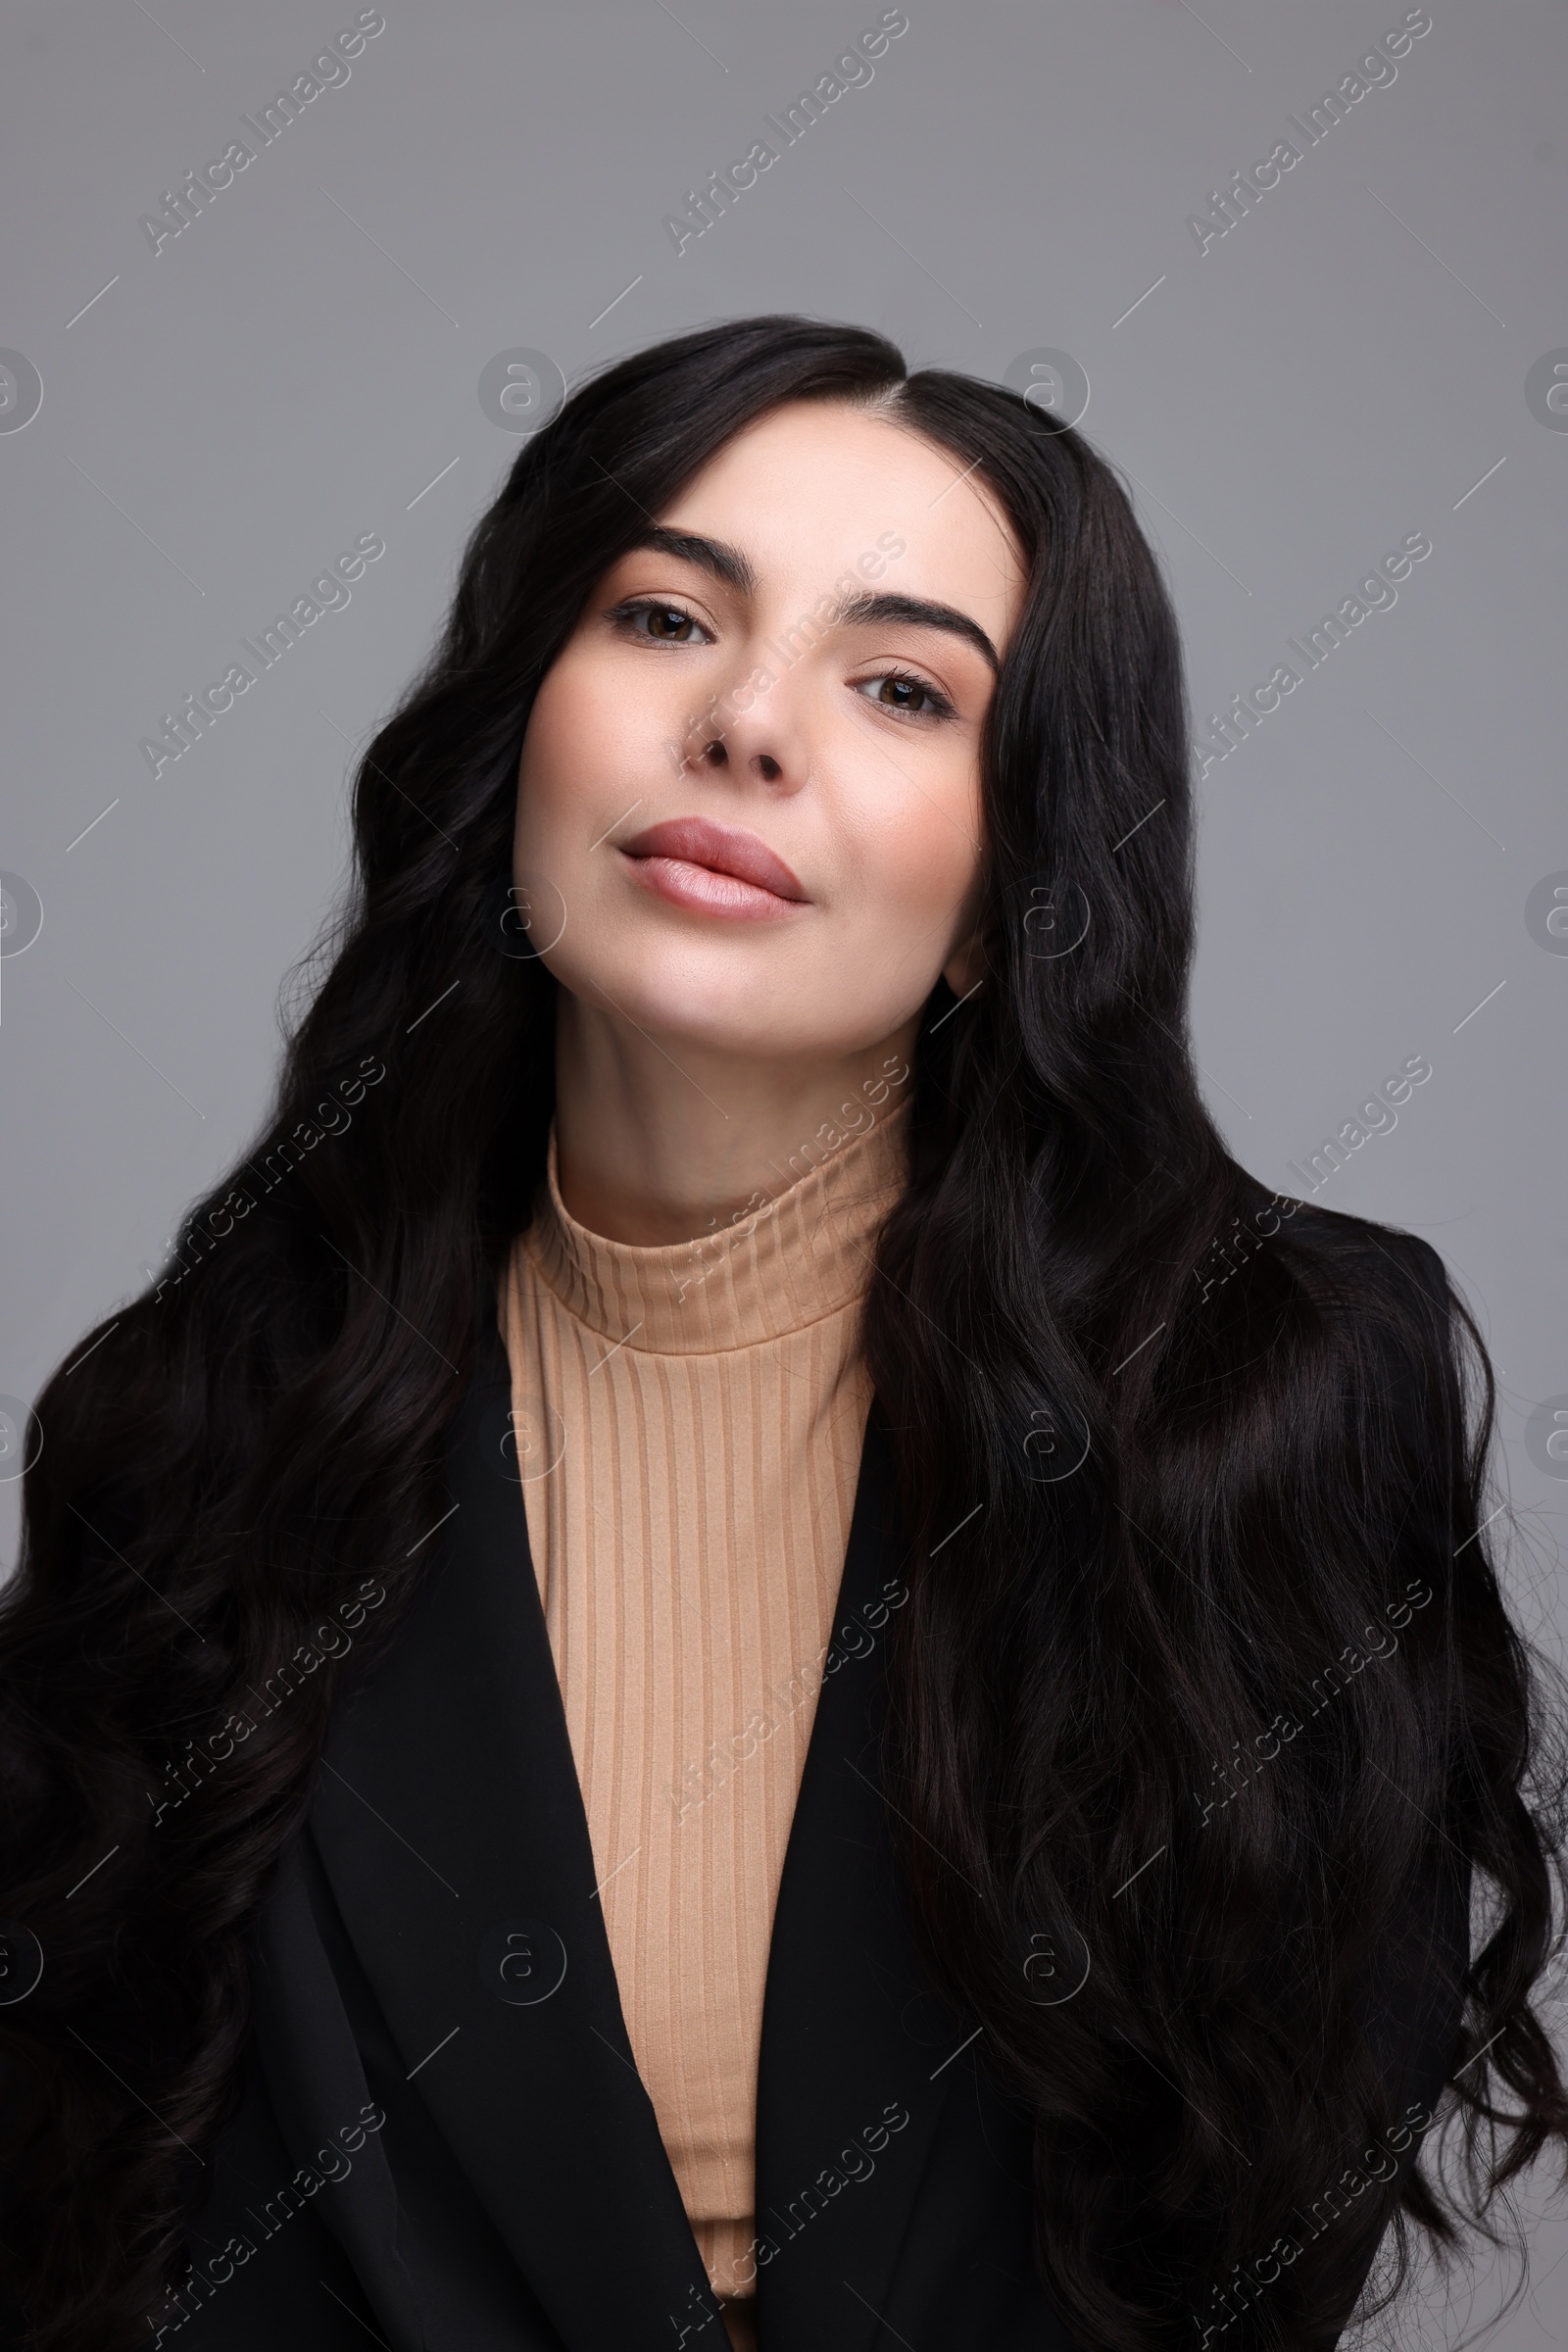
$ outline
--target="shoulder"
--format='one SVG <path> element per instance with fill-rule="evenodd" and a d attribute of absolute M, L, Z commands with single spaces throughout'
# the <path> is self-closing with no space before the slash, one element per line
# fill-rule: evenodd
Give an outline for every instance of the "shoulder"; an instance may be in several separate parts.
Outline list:
<path fill-rule="evenodd" d="M 1416 1235 L 1396 1227 L 1320 1207 L 1308 1201 L 1282 1202 L 1276 1198 L 1280 1226 L 1280 1246 L 1301 1282 L 1326 1304 L 1359 1305 L 1370 1315 L 1389 1305 L 1421 1305 L 1446 1312 L 1449 1293 L 1446 1269 L 1438 1250 Z"/>
<path fill-rule="evenodd" d="M 1386 1368 L 1420 1356 L 1433 1369 L 1450 1353 L 1449 1333 L 1454 1300 L 1446 1267 L 1438 1250 L 1414 1233 L 1298 1201 L 1287 1221 L 1283 1208 L 1276 1250 L 1298 1308 L 1334 1334 L 1347 1360 Z"/>
<path fill-rule="evenodd" d="M 1272 1214 L 1279 1224 L 1256 1262 L 1273 1261 L 1263 1285 L 1268 1304 L 1271 1409 L 1330 1446 L 1349 1439 L 1353 1451 L 1398 1478 L 1416 1453 L 1427 1459 L 1457 1438 L 1464 1418 L 1463 1334 L 1456 1328 L 1456 1301 L 1444 1259 L 1427 1241 L 1397 1227 L 1273 1196 Z"/>

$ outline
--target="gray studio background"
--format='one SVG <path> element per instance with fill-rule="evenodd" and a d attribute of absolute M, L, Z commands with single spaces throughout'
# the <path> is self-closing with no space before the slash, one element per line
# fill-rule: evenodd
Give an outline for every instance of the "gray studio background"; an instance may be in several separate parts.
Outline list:
<path fill-rule="evenodd" d="M 572 380 L 607 358 L 711 318 L 784 307 L 875 324 L 922 363 L 1000 378 L 1044 350 L 1068 355 L 1091 388 L 1083 428 L 1123 470 L 1174 587 L 1199 722 L 1256 685 L 1405 538 L 1424 534 L 1432 551 L 1202 782 L 1196 1040 L 1212 1110 L 1238 1156 L 1282 1190 L 1407 1059 L 1432 1073 L 1320 1188 L 1326 1203 L 1410 1227 L 1440 1248 L 1474 1305 L 1500 1371 L 1502 1535 L 1517 1609 L 1555 1656 L 1567 1624 L 1561 1554 L 1568 1473 L 1545 1443 L 1567 1396 L 1562 1043 L 1568 989 L 1568 811 L 1561 767 L 1568 435 L 1568 9 L 1549 0 L 1430 1 L 1431 28 L 1312 145 L 1291 127 L 1407 17 L 1399 1 L 907 0 L 907 28 L 731 209 L 679 252 L 663 219 L 736 158 L 883 13 L 874 0 L 536 3 L 392 0 L 350 68 L 156 253 L 142 221 L 357 19 L 354 1 L 11 0 L 5 38 L 0 425 L 6 706 L 0 866 L 9 875 L 0 1013 L 5 1116 L 1 1395 L 25 1401 L 82 1333 L 159 1266 L 179 1214 L 253 1136 L 270 1084 L 280 983 L 327 917 L 346 869 L 345 768 L 428 644 L 465 537 L 518 446 L 478 396 L 487 362 L 526 349 Z M 139 747 L 361 535 L 386 553 L 156 781 Z M 1513 2352 L 1568 2339 L 1568 2227 L 1543 2221 L 1529 2292 L 1493 2338 Z M 1501 2286 L 1486 2272 L 1475 2289 L 1432 2286 L 1406 2337 L 1448 2345 L 1486 2319 Z M 1287 138 L 1302 159 L 1226 224 L 1216 197 Z M 17 1553 L 16 1483 L 1 1485 L 0 1574 Z"/>

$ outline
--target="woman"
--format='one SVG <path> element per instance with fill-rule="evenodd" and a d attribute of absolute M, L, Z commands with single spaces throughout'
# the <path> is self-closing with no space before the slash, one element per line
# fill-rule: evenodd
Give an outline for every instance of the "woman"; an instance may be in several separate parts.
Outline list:
<path fill-rule="evenodd" d="M 1201 1106 L 1185 1040 L 1193 828 L 1177 632 L 1152 558 L 1104 463 L 1011 392 L 904 363 L 865 331 L 770 317 L 690 334 L 609 368 L 528 443 L 470 544 L 442 646 L 358 773 L 358 888 L 258 1148 L 192 1216 L 167 1278 L 85 1343 L 46 1388 L 3 1647 L 10 1827 L 7 2235 L 19 2339 L 39 2346 L 580 2347 L 760 2341 L 771 2351 L 1332 2343 L 1387 2242 L 1386 2290 L 1413 2225 L 1440 2242 L 1568 2127 L 1563 2085 L 1531 1999 L 1551 1945 L 1558 1835 L 1525 1653 L 1500 1602 L 1480 1509 L 1492 1389 L 1481 1346 L 1433 1250 L 1408 1236 L 1270 1195 L 1230 1158 Z M 1469 2159 L 1445 2188 L 1424 2142 L 1447 2115 Z"/>

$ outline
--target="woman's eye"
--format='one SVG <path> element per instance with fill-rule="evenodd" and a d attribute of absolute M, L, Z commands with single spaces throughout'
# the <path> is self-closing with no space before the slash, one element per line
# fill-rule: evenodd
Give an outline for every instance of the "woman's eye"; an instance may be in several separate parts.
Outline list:
<path fill-rule="evenodd" d="M 880 707 L 909 717 L 929 719 L 954 716 L 954 706 L 946 695 L 922 678 L 900 671 L 887 671 L 862 682 L 856 688 Z"/>
<path fill-rule="evenodd" d="M 616 609 L 611 616 L 615 622 L 628 625 L 632 634 L 654 642 L 682 645 L 710 641 L 708 631 L 696 617 L 682 609 L 650 600 L 630 602 Z"/>

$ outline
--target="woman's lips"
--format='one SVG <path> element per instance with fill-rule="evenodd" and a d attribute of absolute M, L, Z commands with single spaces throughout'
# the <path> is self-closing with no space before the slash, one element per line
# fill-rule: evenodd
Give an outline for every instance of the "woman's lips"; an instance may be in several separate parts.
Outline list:
<path fill-rule="evenodd" d="M 723 826 L 704 817 L 685 817 L 655 824 L 617 848 L 632 864 L 638 881 L 670 903 L 709 913 L 743 919 L 774 919 L 807 901 L 807 894 L 788 865 L 754 833 Z"/>

